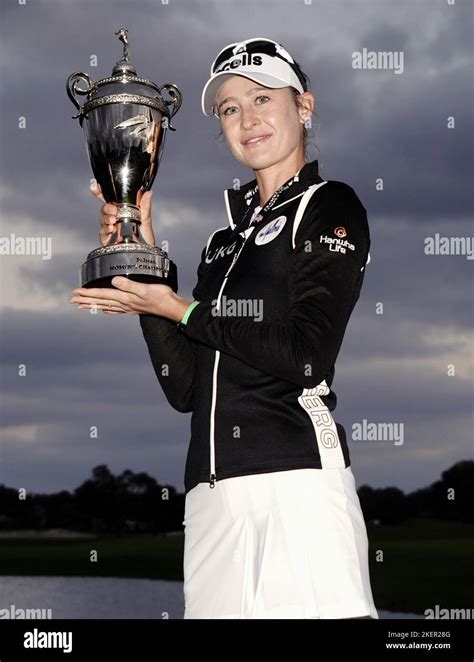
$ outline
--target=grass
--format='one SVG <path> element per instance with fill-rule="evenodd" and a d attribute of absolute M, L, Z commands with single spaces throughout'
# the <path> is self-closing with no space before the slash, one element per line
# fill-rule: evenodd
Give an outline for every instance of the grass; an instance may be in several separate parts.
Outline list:
<path fill-rule="evenodd" d="M 425 610 L 438 604 L 442 608 L 471 608 L 472 587 L 468 581 L 474 549 L 474 525 L 437 520 L 414 519 L 397 526 L 368 525 L 371 581 L 376 605 L 378 609 L 422 614 Z M 131 577 L 182 581 L 183 534 L 169 536 L 135 534 L 121 537 L 103 536 L 86 540 L 20 540 L 4 539 L 0 541 L 0 572 L 4 575 L 55 575 Z M 91 550 L 97 550 L 97 562 L 90 562 Z M 383 561 L 377 561 L 376 556 L 383 552 Z"/>
<path fill-rule="evenodd" d="M 175 580 L 182 580 L 182 562 L 184 538 L 182 534 L 168 536 L 141 534 L 121 536 L 103 536 L 86 540 L 57 541 L 53 540 L 1 540 L 0 545 L 0 571 L 1 575 L 81 576 L 128 577 Z M 97 562 L 90 561 L 93 550 L 97 551 Z"/>
<path fill-rule="evenodd" d="M 474 525 L 438 520 L 414 519 L 397 526 L 368 526 L 370 571 L 375 603 L 379 609 L 423 614 L 426 609 L 434 609 L 436 604 L 443 608 L 472 608 L 472 583 L 468 580 L 471 576 L 472 559 L 474 551 Z M 383 561 L 377 561 L 377 550 L 383 551 Z"/>

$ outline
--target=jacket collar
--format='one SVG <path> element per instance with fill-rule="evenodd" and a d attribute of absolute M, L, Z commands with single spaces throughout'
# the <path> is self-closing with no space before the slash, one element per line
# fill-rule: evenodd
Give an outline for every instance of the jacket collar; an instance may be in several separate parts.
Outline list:
<path fill-rule="evenodd" d="M 231 189 L 224 190 L 224 195 L 229 224 L 232 229 L 240 222 L 248 206 L 246 201 L 251 195 L 250 191 L 257 186 L 256 178 L 242 185 L 239 190 Z M 285 202 L 304 192 L 310 185 L 322 182 L 323 180 L 319 175 L 318 161 L 314 160 L 305 164 L 301 169 L 299 173 L 299 179 L 290 187 L 283 192 L 277 202 L 275 208 Z"/>

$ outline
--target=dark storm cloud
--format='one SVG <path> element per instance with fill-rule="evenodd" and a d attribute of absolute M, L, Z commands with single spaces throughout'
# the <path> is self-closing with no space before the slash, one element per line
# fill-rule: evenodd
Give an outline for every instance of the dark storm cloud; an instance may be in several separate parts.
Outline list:
<path fill-rule="evenodd" d="M 335 3 L 313 0 L 311 7 L 298 0 L 247 2 L 171 0 L 167 7 L 159 2 L 38 0 L 23 6 L 10 3 L 2 5 L 2 184 L 1 189 L 2 237 L 15 230 L 10 219 L 20 217 L 31 235 L 53 236 L 59 227 L 69 229 L 71 249 L 56 252 L 46 265 L 27 259 L 17 268 L 21 280 L 58 300 L 57 310 L 14 310 L 4 301 L 2 331 L 4 444 L 0 449 L 0 481 L 46 491 L 78 485 L 94 465 L 105 462 L 114 470 L 145 470 L 182 488 L 185 452 L 189 436 L 189 416 L 176 413 L 167 404 L 152 369 L 137 319 L 95 317 L 66 303 L 86 255 L 82 247 L 96 248 L 99 204 L 87 190 L 90 177 L 84 138 L 64 88 L 71 72 L 86 71 L 96 80 L 109 75 L 122 50 L 113 32 L 128 26 L 133 61 L 139 73 L 159 83 L 175 81 L 183 91 L 184 103 L 174 121 L 177 131 L 168 135 L 163 159 L 153 191 L 156 241 L 170 241 L 170 256 L 178 264 L 181 294 L 190 296 L 202 247 L 215 227 L 227 225 L 222 192 L 236 177 L 247 182 L 254 174 L 237 163 L 218 136 L 218 122 L 201 115 L 200 98 L 213 58 L 225 44 L 254 35 L 280 39 L 310 76 L 317 103 L 314 137 L 323 178 L 349 182 L 368 210 L 372 241 L 371 264 L 336 367 L 339 420 L 349 425 L 360 419 L 404 421 L 414 434 L 402 449 L 351 443 L 360 482 L 416 487 L 436 479 L 442 469 L 469 454 L 467 427 L 472 387 L 465 377 L 447 378 L 446 363 L 464 367 L 470 360 L 466 338 L 472 327 L 472 263 L 463 256 L 428 256 L 423 253 L 424 239 L 437 233 L 466 237 L 471 235 L 473 134 L 472 49 L 472 4 L 458 0 L 453 8 L 430 0 L 397 3 L 357 0 Z M 404 51 L 404 74 L 352 69 L 352 53 L 363 49 Z M 30 441 L 17 441 L 15 426 L 38 426 L 38 436 Z M 438 432 L 455 415 L 451 446 Z M 88 439 L 89 426 L 97 424 L 103 433 L 100 440 Z M 28 364 L 28 378 L 18 378 L 16 365 Z M 456 129 L 445 128 L 448 116 L 456 117 Z M 26 130 L 18 129 L 18 117 L 26 116 Z M 91 54 L 98 56 L 98 67 L 88 66 Z M 384 315 L 374 314 L 378 302 L 384 303 Z M 378 178 L 383 179 L 384 191 L 374 189 Z M 2 269 L 10 269 L 8 258 L 2 258 Z M 451 406 L 440 410 L 440 399 Z"/>
<path fill-rule="evenodd" d="M 103 459 L 117 467 L 140 467 L 140 460 L 144 458 L 143 466 L 156 466 L 171 471 L 176 485 L 181 485 L 183 465 L 189 433 L 189 416 L 176 413 L 167 404 L 149 362 L 146 346 L 137 329 L 135 318 L 120 318 L 120 328 L 115 331 L 110 318 L 83 312 L 86 317 L 83 323 L 77 324 L 74 315 L 18 313 L 2 326 L 4 377 L 9 386 L 3 416 L 4 426 L 39 426 L 38 438 L 31 442 L 9 441 L 4 451 L 3 467 L 8 470 L 8 475 L 22 477 L 35 467 L 69 466 L 73 461 L 78 477 Z M 352 424 L 365 418 L 370 421 L 404 422 L 410 443 L 401 453 L 392 444 L 365 442 L 351 442 L 355 460 L 371 457 L 377 463 L 382 455 L 393 453 L 392 460 L 404 462 L 425 445 L 434 452 L 434 458 L 414 473 L 429 482 L 437 466 L 439 447 L 446 443 L 437 433 L 447 413 L 439 407 L 439 402 L 449 402 L 449 415 L 458 419 L 458 437 L 452 433 L 450 445 L 441 448 L 449 463 L 469 454 L 468 429 L 462 426 L 463 419 L 468 419 L 472 401 L 469 382 L 463 377 L 447 377 L 445 361 L 434 352 L 415 355 L 416 346 L 409 346 L 409 329 L 399 337 L 399 327 L 391 325 L 381 335 L 386 343 L 375 344 L 368 363 L 369 348 L 360 347 L 365 328 L 372 329 L 366 318 L 355 315 L 348 328 L 347 339 L 338 361 L 333 387 L 338 397 L 336 420 L 345 425 L 349 437 Z M 418 486 L 404 475 L 399 477 L 399 484 L 410 489 Z M 90 425 L 99 426 L 99 440 L 88 439 Z M 54 471 L 54 485 L 64 486 L 64 473 Z M 392 461 L 377 477 L 379 483 L 382 476 L 389 478 L 394 465 Z M 18 363 L 26 363 L 27 377 L 17 377 Z M 28 344 L 29 329 L 34 327 L 37 338 L 33 346 Z M 421 424 L 424 431 L 424 437 L 409 432 Z M 42 482 L 37 471 L 30 476 L 35 486 Z M 120 334 L 129 340 L 122 344 L 114 340 Z M 12 355 L 11 346 L 22 346 L 22 351 Z M 59 362 L 57 347 L 66 347 Z M 403 365 L 396 365 L 400 356 L 405 358 Z M 127 358 L 123 360 L 124 344 Z"/>

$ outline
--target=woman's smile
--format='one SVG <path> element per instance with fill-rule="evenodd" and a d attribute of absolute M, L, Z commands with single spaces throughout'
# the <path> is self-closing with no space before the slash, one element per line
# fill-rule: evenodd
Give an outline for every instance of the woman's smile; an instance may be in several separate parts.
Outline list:
<path fill-rule="evenodd" d="M 247 148 L 254 148 L 259 146 L 268 140 L 271 136 L 270 134 L 264 134 L 251 138 L 247 138 L 242 141 L 242 145 Z"/>

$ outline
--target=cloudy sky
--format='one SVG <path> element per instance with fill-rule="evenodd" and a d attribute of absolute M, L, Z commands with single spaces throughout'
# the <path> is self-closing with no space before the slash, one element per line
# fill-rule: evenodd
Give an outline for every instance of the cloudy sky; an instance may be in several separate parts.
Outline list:
<path fill-rule="evenodd" d="M 90 171 L 81 130 L 64 88 L 67 77 L 74 71 L 87 71 L 95 80 L 108 76 L 123 50 L 113 32 L 128 27 L 132 59 L 138 73 L 159 83 L 173 81 L 182 89 L 184 100 L 166 144 L 164 156 L 154 188 L 154 224 L 157 241 L 168 240 L 170 257 L 178 264 L 181 295 L 190 296 L 201 250 L 211 232 L 227 223 L 222 192 L 238 177 L 247 182 L 254 174 L 236 162 L 218 137 L 218 121 L 201 115 L 200 98 L 214 56 L 225 44 L 251 37 L 266 37 L 282 42 L 309 75 L 318 102 L 312 158 L 318 158 L 324 179 L 345 181 L 355 189 L 368 212 L 372 244 L 363 290 L 346 332 L 333 385 L 339 401 L 334 416 L 349 432 L 359 422 L 403 424 L 403 441 L 349 441 L 356 484 L 396 485 L 407 491 L 432 483 L 453 462 L 472 457 L 473 403 L 473 262 L 465 255 L 425 255 L 424 246 L 428 236 L 472 238 L 473 182 L 473 5 L 471 0 L 311 0 L 170 0 L 165 5 L 159 0 L 1 0 L 1 237 L 51 237 L 53 254 L 48 261 L 37 255 L 1 255 L 1 406 L 0 484 L 46 492 L 77 487 L 97 464 L 106 463 L 114 472 L 143 470 L 182 491 L 191 414 L 178 414 L 168 404 L 154 375 L 137 317 L 93 315 L 67 303 L 87 253 L 98 245 L 98 202 L 89 194 Z M 353 69 L 353 53 L 364 51 L 403 53 L 403 69 Z M 90 426 L 98 427 L 98 439 L 90 439 Z M 95 54 L 98 67 L 89 66 Z M 18 376 L 23 363 L 27 375 Z"/>

